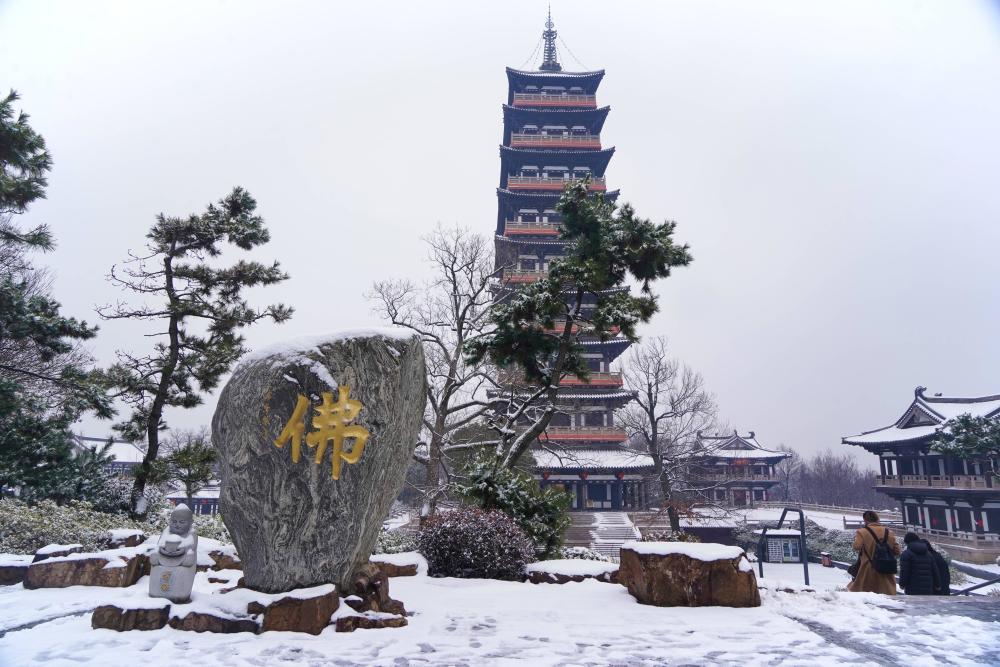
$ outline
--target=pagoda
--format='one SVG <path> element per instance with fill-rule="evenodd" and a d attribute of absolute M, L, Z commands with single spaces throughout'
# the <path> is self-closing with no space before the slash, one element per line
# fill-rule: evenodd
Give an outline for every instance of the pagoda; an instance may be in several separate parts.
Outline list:
<path fill-rule="evenodd" d="M 605 71 L 565 72 L 558 60 L 555 31 L 550 12 L 545 26 L 543 60 L 538 70 L 527 71 L 507 67 L 508 93 L 503 109 L 503 132 L 495 243 L 497 268 L 503 271 L 496 298 L 506 298 L 519 287 L 545 277 L 551 261 L 563 255 L 564 243 L 560 238 L 560 217 L 555 207 L 568 183 L 588 178 L 590 191 L 615 201 L 619 191 L 607 189 L 605 173 L 615 148 L 603 148 L 600 134 L 611 107 L 597 105 L 597 91 Z M 560 382 L 557 411 L 545 433 L 532 446 L 536 477 L 543 486 L 560 486 L 573 495 L 573 510 L 618 510 L 644 508 L 648 503 L 647 477 L 653 468 L 650 456 L 626 450 L 627 433 L 615 423 L 614 412 L 634 397 L 623 386 L 622 374 L 611 371 L 611 363 L 625 351 L 630 341 L 619 335 L 605 341 L 585 337 L 581 340 L 591 375 L 586 383 L 572 376 Z M 501 392 L 493 392 L 490 399 L 501 402 Z M 591 295 L 594 306 L 599 295 Z"/>

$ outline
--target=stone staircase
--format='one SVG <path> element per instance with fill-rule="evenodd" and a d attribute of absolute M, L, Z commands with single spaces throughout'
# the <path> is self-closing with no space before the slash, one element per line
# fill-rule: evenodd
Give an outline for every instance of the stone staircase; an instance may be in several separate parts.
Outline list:
<path fill-rule="evenodd" d="M 583 546 L 617 560 L 622 543 L 631 540 L 640 539 L 640 534 L 625 512 L 573 512 L 571 516 L 572 524 L 567 530 L 565 546 Z"/>

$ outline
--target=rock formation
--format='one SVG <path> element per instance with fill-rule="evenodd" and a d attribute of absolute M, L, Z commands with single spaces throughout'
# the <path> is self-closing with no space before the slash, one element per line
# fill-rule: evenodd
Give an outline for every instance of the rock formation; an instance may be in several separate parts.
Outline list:
<path fill-rule="evenodd" d="M 338 334 L 281 346 L 250 355 L 236 370 L 221 395 L 213 421 L 213 442 L 219 450 L 221 474 L 221 512 L 242 561 L 247 587 L 258 591 L 277 592 L 328 583 L 351 585 L 353 573 L 367 561 L 384 518 L 402 486 L 423 415 L 426 377 L 422 347 L 417 336 L 392 330 Z"/>

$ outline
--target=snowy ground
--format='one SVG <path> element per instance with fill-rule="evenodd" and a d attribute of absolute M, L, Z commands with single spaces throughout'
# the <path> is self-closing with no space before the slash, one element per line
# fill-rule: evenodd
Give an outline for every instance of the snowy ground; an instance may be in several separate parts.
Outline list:
<path fill-rule="evenodd" d="M 815 592 L 786 593 L 777 591 L 779 581 L 801 589 L 801 566 L 766 564 L 760 609 L 698 608 L 658 608 L 637 604 L 622 586 L 591 581 L 557 585 L 413 577 L 392 579 L 391 594 L 404 602 L 412 614 L 408 628 L 335 633 L 329 628 L 318 637 L 288 633 L 213 635 L 170 630 L 122 633 L 90 629 L 90 608 L 125 597 L 145 598 L 146 578 L 128 590 L 82 587 L 27 591 L 22 586 L 0 587 L 0 665 L 7 667 L 90 665 L 105 667 L 326 665 L 526 665 L 774 665 L 905 664 L 909 666 L 948 664 L 999 664 L 996 642 L 1000 625 L 951 614 L 907 615 L 905 599 L 834 591 L 843 583 L 843 572 L 811 566 Z M 203 572 L 196 589 L 204 594 L 210 589 Z"/>
<path fill-rule="evenodd" d="M 860 514 L 856 515 L 808 510 L 804 510 L 806 518 L 813 521 L 822 527 L 827 529 L 844 530 L 843 520 L 845 516 L 850 520 L 860 520 Z M 748 520 L 765 521 L 776 521 L 780 518 L 782 510 L 778 508 L 756 508 L 747 510 L 736 510 L 737 514 L 745 516 Z M 786 516 L 784 527 L 798 528 L 798 513 L 789 512 Z"/>

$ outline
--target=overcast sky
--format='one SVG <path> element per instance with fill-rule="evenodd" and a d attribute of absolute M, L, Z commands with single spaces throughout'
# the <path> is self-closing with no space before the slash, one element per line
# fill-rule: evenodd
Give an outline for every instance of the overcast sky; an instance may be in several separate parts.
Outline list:
<path fill-rule="evenodd" d="M 986 0 L 609 2 L 554 0 L 551 10 L 561 37 L 588 69 L 607 69 L 598 102 L 613 107 L 601 140 L 618 148 L 608 172 L 609 184 L 648 218 L 678 220 L 678 238 L 691 245 L 695 263 L 658 285 L 662 311 L 642 333 L 669 335 L 674 353 L 703 374 L 730 424 L 772 446 L 783 443 L 809 453 L 839 445 L 842 436 L 887 425 L 903 412 L 917 384 L 954 395 L 1000 394 L 1000 4 Z M 93 306 L 119 297 L 104 278 L 110 266 L 140 247 L 156 213 L 186 216 L 240 184 L 256 196 L 273 238 L 256 256 L 280 259 L 292 279 L 254 294 L 256 304 L 281 300 L 297 308 L 291 323 L 259 325 L 247 334 L 253 348 L 290 337 L 377 323 L 363 294 L 375 279 L 420 276 L 427 270 L 419 238 L 439 223 L 466 225 L 491 236 L 495 223 L 505 66 L 522 67 L 540 38 L 546 3 L 511 0 L 500 2 L 57 2 L 0 0 L 0 88 L 14 87 L 55 157 L 47 200 L 35 204 L 22 223 L 50 223 L 60 246 L 38 262 L 52 266 L 64 312 L 93 320 Z M 92 349 L 102 363 L 111 363 L 115 348 L 142 351 L 149 328 L 107 321 Z M 170 424 L 188 427 L 209 422 L 215 398 L 200 409 L 168 414 Z M 104 435 L 109 425 L 88 420 L 87 434 Z M 584 69 L 563 47 L 564 68 Z"/>

